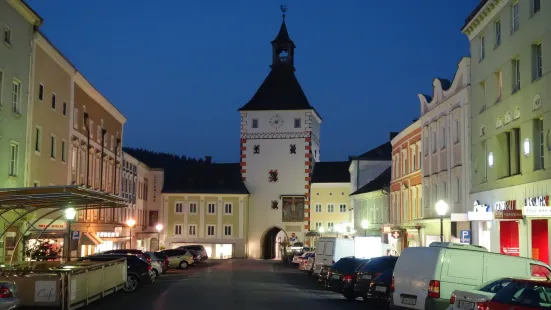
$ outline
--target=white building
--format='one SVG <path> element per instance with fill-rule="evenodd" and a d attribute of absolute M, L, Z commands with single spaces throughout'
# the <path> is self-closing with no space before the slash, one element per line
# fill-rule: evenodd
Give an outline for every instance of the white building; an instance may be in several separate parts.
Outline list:
<path fill-rule="evenodd" d="M 319 115 L 309 103 L 294 73 L 294 54 L 295 44 L 289 37 L 284 20 L 278 35 L 271 43 L 273 56 L 270 73 L 251 100 L 240 109 L 241 119 L 241 155 L 242 177 L 251 195 L 249 205 L 250 209 L 248 243 L 247 251 L 250 258 L 275 258 L 274 248 L 277 248 L 277 242 L 287 238 L 292 242 L 304 242 L 304 232 L 309 231 L 309 210 L 310 180 L 314 163 L 320 159 L 320 125 L 322 121 Z"/>
<path fill-rule="evenodd" d="M 470 58 L 464 56 L 459 63 L 453 81 L 441 79 L 433 79 L 433 96 L 419 95 L 421 110 L 422 145 L 423 145 L 422 157 L 423 213 L 427 232 L 431 230 L 437 235 L 440 228 L 435 206 L 437 201 L 444 200 L 450 206 L 445 219 L 451 219 L 451 223 L 446 225 L 445 241 L 457 241 L 461 230 L 466 230 L 470 229 L 467 217 L 467 212 L 472 205 L 469 201 L 470 177 L 469 179 L 470 121 L 469 99 L 470 83 Z M 449 237 L 448 226 L 452 235 Z M 431 225 L 431 219 L 435 219 Z"/>

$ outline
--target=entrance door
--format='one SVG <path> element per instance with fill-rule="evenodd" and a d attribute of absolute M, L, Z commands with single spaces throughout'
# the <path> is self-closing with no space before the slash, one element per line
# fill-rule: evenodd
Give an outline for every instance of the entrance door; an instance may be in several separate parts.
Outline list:
<path fill-rule="evenodd" d="M 500 221 L 500 253 L 513 256 L 519 256 L 519 223 L 516 221 Z"/>
<path fill-rule="evenodd" d="M 548 223 L 548 219 L 535 219 L 531 221 L 531 230 L 532 250 L 531 252 L 532 258 L 545 262 L 547 264 L 549 264 L 549 246 Z"/>

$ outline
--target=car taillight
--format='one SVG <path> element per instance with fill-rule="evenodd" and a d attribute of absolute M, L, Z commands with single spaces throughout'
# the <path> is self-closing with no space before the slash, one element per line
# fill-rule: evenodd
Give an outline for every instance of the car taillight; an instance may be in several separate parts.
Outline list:
<path fill-rule="evenodd" d="M 152 265 L 150 264 L 148 264 L 148 270 L 152 270 Z"/>
<path fill-rule="evenodd" d="M 380 276 L 382 273 L 375 273 L 373 278 Z"/>
<path fill-rule="evenodd" d="M 10 298 L 14 296 L 9 288 L 4 286 L 0 288 L 0 298 Z"/>
<path fill-rule="evenodd" d="M 344 275 L 342 279 L 344 280 L 342 281 L 351 282 L 353 279 L 352 275 Z"/>
<path fill-rule="evenodd" d="M 147 259 L 148 263 L 151 263 L 152 262 L 151 258 L 148 257 Z"/>
<path fill-rule="evenodd" d="M 489 310 L 490 308 L 489 302 L 479 302 L 481 303 L 477 303 L 477 309 L 480 310 Z"/>
<path fill-rule="evenodd" d="M 395 290 L 395 284 L 394 275 L 392 278 L 390 289 L 391 292 L 394 292 Z"/>
<path fill-rule="evenodd" d="M 450 305 L 451 305 L 455 304 L 456 298 L 455 294 L 452 293 L 451 297 L 450 298 Z"/>
<path fill-rule="evenodd" d="M 370 282 L 370 287 L 376 286 L 375 285 L 375 283 L 374 282 Z"/>
<path fill-rule="evenodd" d="M 435 298 L 440 298 L 440 281 L 436 280 L 431 280 L 429 283 L 428 293 L 428 297 Z"/>

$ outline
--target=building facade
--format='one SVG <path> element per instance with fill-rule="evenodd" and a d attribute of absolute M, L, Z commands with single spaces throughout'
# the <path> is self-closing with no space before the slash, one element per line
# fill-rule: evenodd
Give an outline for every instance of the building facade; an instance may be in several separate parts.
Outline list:
<path fill-rule="evenodd" d="M 392 225 L 391 231 L 399 231 L 398 238 L 393 238 L 392 241 L 393 250 L 399 253 L 405 248 L 410 247 L 421 246 L 422 242 L 422 234 L 421 230 L 430 227 L 429 223 L 420 224 L 419 221 L 423 218 L 422 209 L 422 202 L 423 196 L 421 172 L 422 163 L 421 148 L 422 144 L 421 139 L 421 134 L 420 121 L 416 120 L 391 140 L 392 148 L 392 162 L 390 192 L 390 222 Z"/>
<path fill-rule="evenodd" d="M 471 198 L 473 225 L 473 242 L 486 247 L 495 252 L 532 257 L 549 263 L 549 218 L 551 214 L 547 198 L 551 190 L 550 152 L 549 115 L 551 97 L 546 59 L 551 59 L 551 52 L 544 43 L 551 39 L 550 23 L 551 5 L 545 1 L 483 1 L 468 18 L 462 30 L 469 38 L 472 57 L 471 71 L 472 87 L 470 96 L 471 114 L 471 139 L 472 179 Z"/>
<path fill-rule="evenodd" d="M 310 211 L 310 181 L 314 164 L 320 158 L 320 130 L 321 118 L 308 101 L 295 75 L 294 56 L 295 45 L 289 36 L 284 20 L 278 34 L 272 42 L 272 60 L 271 71 L 251 100 L 239 109 L 241 116 L 241 155 L 242 177 L 250 193 L 250 207 L 248 245 L 248 256 L 252 258 L 273 258 L 277 240 L 287 239 L 293 242 L 304 242 L 304 233 L 310 229 L 309 215 Z"/>
<path fill-rule="evenodd" d="M 467 217 L 467 212 L 471 211 L 472 205 L 469 201 L 470 180 L 469 176 L 470 138 L 469 133 L 470 115 L 469 102 L 470 80 L 470 58 L 464 56 L 459 63 L 453 81 L 438 78 L 433 80 L 433 95 L 419 95 L 421 111 L 421 115 L 419 120 L 422 133 L 422 141 L 419 146 L 417 159 L 422 161 L 422 190 L 424 197 L 422 208 L 422 216 L 426 222 L 424 231 L 426 235 L 423 245 L 428 245 L 432 242 L 440 240 L 440 227 L 435 205 L 437 201 L 444 200 L 448 206 L 446 216 L 444 241 L 460 242 L 461 231 L 470 230 L 470 224 Z"/>
<path fill-rule="evenodd" d="M 321 232 L 324 236 L 329 235 L 335 235 L 341 233 L 350 233 L 353 229 L 353 213 L 350 206 L 350 182 L 349 161 L 343 161 L 341 162 L 319 162 L 315 164 L 312 178 L 311 189 L 311 203 L 312 209 L 310 213 L 310 221 L 311 225 L 310 230 Z"/>

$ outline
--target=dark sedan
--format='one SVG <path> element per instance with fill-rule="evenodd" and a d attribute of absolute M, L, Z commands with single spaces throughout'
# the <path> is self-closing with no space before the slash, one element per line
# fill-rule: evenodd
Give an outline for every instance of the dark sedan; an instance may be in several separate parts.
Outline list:
<path fill-rule="evenodd" d="M 326 287 L 337 293 L 342 293 L 344 297 L 350 300 L 354 300 L 359 296 L 355 294 L 354 287 L 356 280 L 357 272 L 359 268 L 369 261 L 368 259 L 364 259 L 352 257 L 345 257 L 336 262 L 330 269 L 328 278 L 326 283 Z"/>
<path fill-rule="evenodd" d="M 360 296 L 367 300 L 371 282 L 374 279 L 390 268 L 394 268 L 398 257 L 394 256 L 383 256 L 379 257 L 373 258 L 366 264 L 360 268 L 357 274 L 357 279 L 355 287 L 356 296 Z"/>
<path fill-rule="evenodd" d="M 390 268 L 385 271 L 381 274 L 373 279 L 370 284 L 370 287 L 367 293 L 367 301 L 379 304 L 384 307 L 389 308 L 390 304 L 391 293 L 390 289 L 391 287 L 394 268 Z"/>

